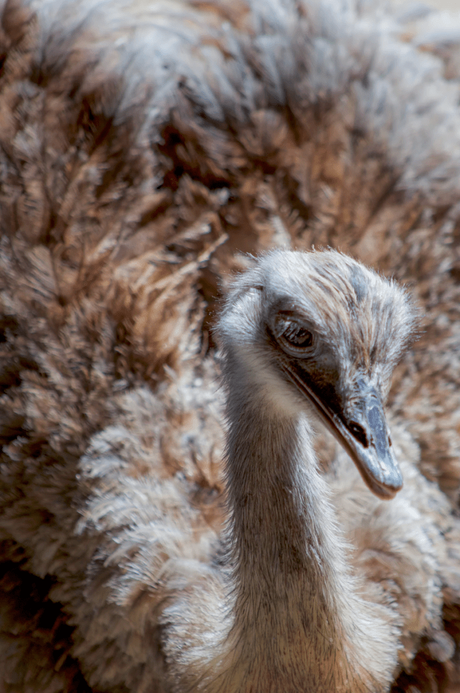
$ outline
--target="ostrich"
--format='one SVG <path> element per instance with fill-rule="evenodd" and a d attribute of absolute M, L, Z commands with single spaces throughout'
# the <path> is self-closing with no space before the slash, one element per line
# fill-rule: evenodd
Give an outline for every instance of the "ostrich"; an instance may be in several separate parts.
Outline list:
<path fill-rule="evenodd" d="M 222 610 L 222 629 L 216 613 L 214 625 L 205 625 L 222 638 L 213 645 L 212 663 L 202 661 L 202 627 L 198 622 L 186 627 L 193 617 L 188 606 L 167 610 L 174 624 L 168 636 L 174 644 L 183 628 L 190 634 L 171 657 L 178 669 L 178 690 L 267 693 L 387 691 L 396 662 L 397 641 L 390 611 L 363 598 L 359 581 L 347 566 L 347 549 L 328 497 L 327 484 L 319 473 L 312 444 L 311 415 L 318 414 L 328 425 L 355 462 L 369 488 L 380 498 L 391 499 L 403 485 L 383 411 L 392 371 L 413 333 L 414 313 L 405 291 L 354 261 L 334 251 L 304 253 L 278 250 L 261 257 L 256 267 L 239 277 L 228 295 L 217 330 L 223 348 L 223 373 L 227 397 L 228 437 L 226 459 L 227 495 L 230 515 L 225 542 L 230 573 L 224 583 L 226 608 Z M 183 687 L 183 670 L 188 685 Z"/>
<path fill-rule="evenodd" d="M 344 3 L 339 0 L 230 0 L 127 3 L 123 0 L 6 0 L 0 4 L 0 222 L 0 685 L 9 693 L 103 692 L 162 693 L 268 687 L 292 672 L 294 687 L 382 690 L 458 691 L 460 529 L 458 520 L 460 412 L 458 218 L 460 142 L 457 89 L 428 46 L 422 50 L 390 13 L 382 23 L 380 3 Z M 265 426 L 282 416 L 274 441 L 288 437 L 278 475 L 278 501 L 255 506 L 247 489 L 257 463 L 238 475 L 238 444 L 231 426 L 227 458 L 224 451 L 224 395 L 215 387 L 219 370 L 218 341 L 224 353 L 224 378 L 238 363 L 242 377 L 227 384 L 230 422 L 243 394 L 262 395 Z M 411 285 L 424 317 L 422 336 L 399 366 L 388 404 L 392 435 L 389 444 L 381 407 L 392 368 L 410 333 L 411 309 L 402 292 L 341 255 L 263 253 L 277 244 L 289 247 L 335 246 Z M 327 419 L 359 468 L 319 430 L 316 439 L 319 473 L 307 437 L 316 415 Z M 216 298 L 231 274 L 251 263 L 240 251 L 263 257 L 235 283 L 216 331 Z M 279 271 L 297 302 L 274 324 L 269 297 L 283 294 Z M 290 493 L 288 470 L 315 495 L 323 523 L 301 493 Z M 258 476 L 257 491 L 275 494 L 274 469 Z M 236 310 L 258 308 L 245 333 Z M 281 542 L 281 500 L 293 531 Z M 399 306 L 386 323 L 385 295 Z M 299 263 L 299 284 L 286 262 Z M 254 551 L 247 559 L 247 520 Z M 333 364 L 332 343 L 345 349 Z M 253 443 L 269 444 L 261 428 Z M 306 653 L 319 656 L 312 672 Z M 382 467 L 376 463 L 369 425 Z M 308 313 L 312 321 L 291 326 Z M 449 72 L 457 63 L 453 47 Z M 271 542 L 261 542 L 270 527 Z"/>

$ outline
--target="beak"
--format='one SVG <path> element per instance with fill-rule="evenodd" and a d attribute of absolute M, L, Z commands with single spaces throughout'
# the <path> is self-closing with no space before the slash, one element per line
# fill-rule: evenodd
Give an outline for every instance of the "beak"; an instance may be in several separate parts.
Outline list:
<path fill-rule="evenodd" d="M 358 380 L 353 391 L 352 405 L 347 407 L 347 412 L 342 411 L 338 398 L 334 397 L 332 401 L 327 392 L 307 381 L 304 373 L 289 368 L 283 364 L 283 369 L 295 385 L 315 406 L 323 420 L 355 463 L 363 479 L 372 492 L 382 499 L 392 499 L 403 486 L 402 475 L 394 454 L 384 412 L 382 400 L 376 389 L 364 380 Z"/>

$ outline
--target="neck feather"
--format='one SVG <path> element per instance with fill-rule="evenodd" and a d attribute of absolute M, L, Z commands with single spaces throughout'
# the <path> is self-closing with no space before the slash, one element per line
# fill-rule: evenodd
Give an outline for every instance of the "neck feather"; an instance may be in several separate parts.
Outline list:
<path fill-rule="evenodd" d="M 227 461 L 228 498 L 230 513 L 229 532 L 230 560 L 233 570 L 234 620 L 228 641 L 233 663 L 227 669 L 228 685 L 221 690 L 282 691 L 386 691 L 388 671 L 391 675 L 394 646 L 389 645 L 390 632 L 377 607 L 362 600 L 347 563 L 347 547 L 337 526 L 326 483 L 318 471 L 308 418 L 291 408 L 284 413 L 267 394 L 265 384 L 255 382 L 250 373 L 242 373 L 242 378 L 228 378 L 228 417 L 229 423 Z"/>

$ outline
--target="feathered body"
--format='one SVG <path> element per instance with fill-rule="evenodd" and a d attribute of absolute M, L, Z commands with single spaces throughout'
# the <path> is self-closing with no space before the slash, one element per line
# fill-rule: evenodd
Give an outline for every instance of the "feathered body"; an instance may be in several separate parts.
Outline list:
<path fill-rule="evenodd" d="M 418 33 L 376 9 L 338 2 L 120 2 L 6 1 L 1 6 L 2 71 L 0 80 L 1 210 L 0 270 L 1 304 L 0 383 L 2 599 L 0 657 L 5 692 L 99 691 L 181 691 L 196 685 L 197 660 L 212 668 L 216 642 L 225 635 L 225 612 L 215 630 L 223 592 L 219 544 L 228 514 L 223 506 L 224 404 L 216 379 L 220 368 L 213 331 L 217 297 L 228 285 L 230 273 L 252 264 L 240 251 L 257 253 L 279 244 L 307 250 L 312 246 L 334 246 L 410 284 L 423 316 L 422 336 L 397 370 L 389 400 L 391 432 L 405 480 L 404 489 L 389 503 L 372 496 L 345 455 L 325 436 L 317 452 L 324 470 L 314 478 L 331 497 L 340 530 L 353 548 L 346 557 L 364 600 L 375 605 L 388 638 L 382 687 L 454 692 L 459 680 L 455 666 L 459 639 L 459 529 L 457 519 L 459 479 L 459 170 L 460 138 L 456 52 L 427 42 L 446 62 L 418 46 Z M 203 626 L 198 635 L 192 626 L 199 618 Z"/>

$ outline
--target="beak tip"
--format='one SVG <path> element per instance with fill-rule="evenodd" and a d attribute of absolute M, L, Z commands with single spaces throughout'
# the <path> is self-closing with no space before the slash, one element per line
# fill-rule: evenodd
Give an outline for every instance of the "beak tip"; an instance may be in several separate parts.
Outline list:
<path fill-rule="evenodd" d="M 403 488 L 403 479 L 400 469 L 396 465 L 392 466 L 390 474 L 388 474 L 389 468 L 386 469 L 387 473 L 386 478 L 378 478 L 377 475 L 373 475 L 369 478 L 366 474 L 365 480 L 371 491 L 376 495 L 383 500 L 390 500 L 395 497 L 398 492 Z"/>
<path fill-rule="evenodd" d="M 371 490 L 382 500 L 392 500 L 401 489 L 402 487 L 397 488 L 381 487 L 378 488 L 374 487 Z"/>

